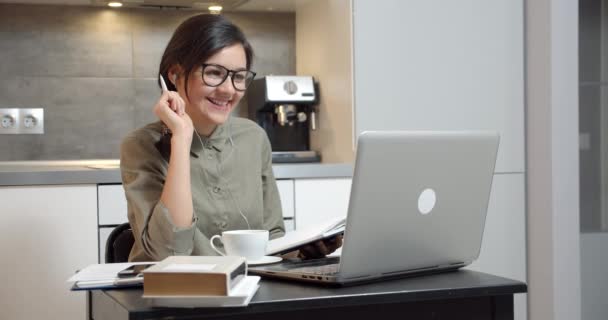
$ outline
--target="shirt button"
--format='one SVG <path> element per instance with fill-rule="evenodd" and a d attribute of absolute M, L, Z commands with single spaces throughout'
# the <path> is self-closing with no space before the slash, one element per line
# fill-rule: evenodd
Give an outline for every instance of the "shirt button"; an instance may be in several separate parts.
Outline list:
<path fill-rule="evenodd" d="M 223 229 L 226 229 L 227 227 L 227 223 L 226 222 L 222 222 L 220 227 Z"/>
<path fill-rule="evenodd" d="M 213 188 L 213 192 L 216 193 L 218 193 L 222 190 L 220 188 L 216 186 L 216 187 Z"/>
<path fill-rule="evenodd" d="M 214 159 L 213 158 L 213 155 L 211 154 L 210 154 L 206 157 L 210 160 Z"/>

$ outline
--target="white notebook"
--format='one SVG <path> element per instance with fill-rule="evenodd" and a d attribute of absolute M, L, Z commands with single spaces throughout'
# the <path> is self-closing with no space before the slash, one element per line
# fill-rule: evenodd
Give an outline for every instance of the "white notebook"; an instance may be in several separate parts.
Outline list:
<path fill-rule="evenodd" d="M 68 279 L 67 282 L 72 286 L 70 290 L 84 290 L 107 289 L 136 286 L 141 286 L 143 283 L 143 277 L 137 276 L 138 277 L 120 278 L 117 276 L 118 272 L 133 265 L 155 263 L 153 262 L 134 262 L 132 263 L 120 263 L 98 264 L 90 265 L 80 270 Z"/>

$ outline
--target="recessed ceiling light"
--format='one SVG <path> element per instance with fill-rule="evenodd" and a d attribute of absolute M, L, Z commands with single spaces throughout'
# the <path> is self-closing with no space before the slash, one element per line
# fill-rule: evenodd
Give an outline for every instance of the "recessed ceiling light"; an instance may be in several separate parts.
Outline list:
<path fill-rule="evenodd" d="M 115 8 L 120 7 L 122 7 L 123 4 L 121 2 L 115 1 L 110 1 L 112 2 L 108 2 L 108 6 Z"/>
<path fill-rule="evenodd" d="M 211 5 L 213 6 L 209 6 L 208 9 L 211 13 L 216 14 L 220 14 L 223 8 L 224 7 L 217 5 Z"/>

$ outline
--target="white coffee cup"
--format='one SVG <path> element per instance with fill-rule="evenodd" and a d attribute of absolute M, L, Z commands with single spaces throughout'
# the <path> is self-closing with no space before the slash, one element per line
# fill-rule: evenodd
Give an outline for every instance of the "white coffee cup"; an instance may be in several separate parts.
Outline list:
<path fill-rule="evenodd" d="M 244 257 L 248 260 L 256 260 L 261 258 L 266 255 L 267 246 L 269 238 L 269 230 L 233 230 L 222 232 L 221 236 L 219 235 L 215 235 L 210 238 L 210 245 L 219 255 L 240 256 Z M 214 239 L 220 239 L 224 246 L 225 253 L 219 250 L 214 244 Z"/>

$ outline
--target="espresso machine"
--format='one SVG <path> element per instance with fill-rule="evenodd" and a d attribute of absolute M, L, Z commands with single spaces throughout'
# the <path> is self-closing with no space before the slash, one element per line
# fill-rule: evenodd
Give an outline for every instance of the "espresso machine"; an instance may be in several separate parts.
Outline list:
<path fill-rule="evenodd" d="M 316 108 L 318 104 L 318 85 L 311 76 L 268 76 L 254 80 L 247 90 L 248 100 L 248 110 L 249 118 L 255 121 L 267 132 L 272 148 L 272 159 L 274 163 L 320 162 L 320 157 L 317 152 L 310 150 L 310 130 L 316 130 Z"/>

